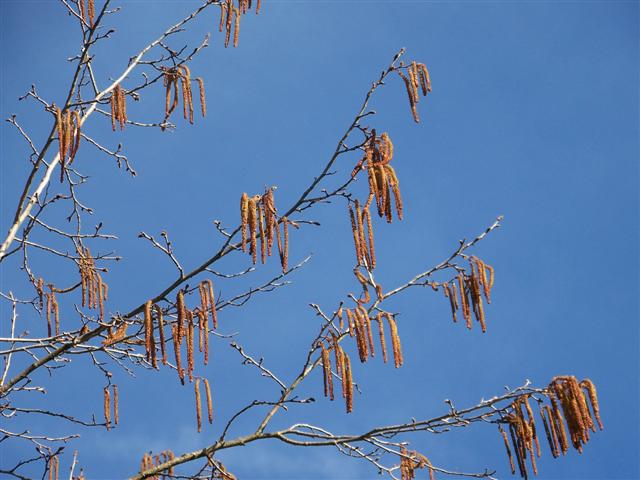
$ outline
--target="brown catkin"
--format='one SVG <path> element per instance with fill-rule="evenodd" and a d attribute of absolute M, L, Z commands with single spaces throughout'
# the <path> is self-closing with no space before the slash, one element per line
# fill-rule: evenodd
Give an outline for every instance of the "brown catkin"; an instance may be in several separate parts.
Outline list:
<path fill-rule="evenodd" d="M 165 365 L 167 364 L 167 358 L 165 341 L 164 330 L 164 322 L 162 308 L 158 305 L 154 305 L 154 309 L 156 313 L 156 317 L 158 320 L 158 327 L 159 335 L 160 347 L 162 358 L 162 364 Z"/>
<path fill-rule="evenodd" d="M 399 181 L 396 175 L 395 171 L 391 165 L 385 165 L 384 168 L 387 175 L 388 181 L 394 195 L 395 202 L 397 215 L 399 220 L 403 220 L 403 203 L 399 186 Z"/>
<path fill-rule="evenodd" d="M 321 357 L 323 369 L 324 389 L 324 393 L 325 397 L 328 396 L 332 401 L 334 398 L 334 394 L 332 373 L 331 368 L 330 357 L 329 353 L 324 344 L 321 341 Z"/>
<path fill-rule="evenodd" d="M 181 336 L 179 332 L 179 327 L 172 325 L 172 333 L 176 366 L 176 367 L 181 383 L 184 384 L 184 371 L 182 367 L 181 356 Z"/>
<path fill-rule="evenodd" d="M 240 207 L 241 213 L 241 231 L 242 237 L 241 248 L 243 252 L 246 252 L 247 235 L 247 231 L 249 214 L 249 201 L 247 193 L 243 193 L 241 197 Z"/>
<path fill-rule="evenodd" d="M 179 340 L 180 344 L 184 331 L 185 312 L 184 295 L 184 291 L 180 290 L 177 295 L 176 305 L 177 313 L 177 333 Z"/>
<path fill-rule="evenodd" d="M 187 371 L 189 378 L 190 383 L 193 381 L 194 361 L 194 334 L 193 315 L 193 311 L 187 310 L 187 323 L 186 343 L 187 351 Z"/>
<path fill-rule="evenodd" d="M 232 0 L 227 0 L 225 12 L 226 12 L 226 25 L 225 40 L 224 45 L 226 49 L 230 43 L 231 30 L 233 14 L 235 9 L 232 3 Z"/>
<path fill-rule="evenodd" d="M 389 313 L 385 313 L 389 325 L 391 336 L 392 342 L 392 346 L 394 357 L 394 362 L 395 368 L 400 368 L 403 363 L 403 358 L 402 354 L 400 341 L 397 329 L 397 325 L 393 316 Z"/>
<path fill-rule="evenodd" d="M 83 0 L 79 0 L 79 6 L 80 16 L 82 20 L 82 21 L 86 23 L 87 19 L 86 20 L 85 1 Z"/>
<path fill-rule="evenodd" d="M 215 296 L 214 294 L 213 283 L 209 278 L 207 281 L 209 297 L 209 304 L 212 318 L 213 328 L 217 330 L 218 324 Z"/>
<path fill-rule="evenodd" d="M 281 260 L 282 262 L 282 271 L 285 272 L 288 270 L 288 256 L 289 246 L 288 221 L 287 217 L 282 217 L 283 231 L 284 242 L 283 255 Z"/>
<path fill-rule="evenodd" d="M 412 82 L 399 70 L 396 70 L 404 82 L 406 89 L 413 118 L 416 123 L 419 123 L 420 121 L 416 106 L 417 99 L 414 96 L 414 91 Z"/>
<path fill-rule="evenodd" d="M 151 318 L 152 301 L 148 300 L 145 304 L 144 311 L 144 324 L 145 340 L 146 360 L 150 362 L 151 356 L 151 347 L 152 325 L 152 316 Z"/>
<path fill-rule="evenodd" d="M 383 321 L 382 319 L 383 315 L 380 311 L 377 316 L 376 321 L 378 322 L 378 326 L 379 336 L 382 354 L 384 364 L 387 363 L 388 358 L 387 357 L 386 342 L 385 338 Z"/>
<path fill-rule="evenodd" d="M 352 377 L 351 364 L 349 356 L 343 350 L 344 366 L 344 375 L 346 379 L 345 385 L 346 389 L 345 395 L 346 405 L 346 412 L 348 413 L 352 412 L 353 408 L 353 381 Z"/>
<path fill-rule="evenodd" d="M 260 203 L 257 203 L 258 217 L 259 229 L 260 239 L 260 243 L 261 263 L 264 264 L 266 263 L 266 259 L 267 251 L 265 228 L 264 221 L 264 215 L 263 210 L 260 205 Z"/>
<path fill-rule="evenodd" d="M 201 433 L 202 427 L 202 414 L 201 405 L 200 384 L 200 380 L 198 377 L 195 382 L 195 387 L 194 385 L 195 393 L 196 411 L 197 427 L 197 431 Z"/>
<path fill-rule="evenodd" d="M 110 398 L 110 394 L 108 386 L 103 388 L 103 406 L 106 429 L 109 430 L 111 425 L 111 411 Z"/>
<path fill-rule="evenodd" d="M 355 199 L 355 207 L 356 225 L 358 238 L 357 239 L 359 245 L 359 249 L 362 255 L 363 263 L 366 262 L 366 266 L 370 269 L 371 262 L 365 238 L 363 219 L 363 216 L 359 200 Z"/>
<path fill-rule="evenodd" d="M 584 379 L 579 385 L 587 391 L 594 415 L 598 424 L 600 430 L 603 430 L 603 424 L 600 416 L 600 412 L 597 394 L 596 387 L 590 379 Z"/>
<path fill-rule="evenodd" d="M 554 423 L 550 423 L 551 420 L 550 413 L 547 419 L 546 410 L 544 406 L 540 405 L 539 410 L 539 414 L 542 419 L 545 432 L 552 456 L 555 458 L 558 456 L 558 452 L 557 441 L 555 433 L 552 429 Z M 546 408 L 550 408 L 547 405 Z"/>
<path fill-rule="evenodd" d="M 354 241 L 355 251 L 356 255 L 357 265 L 362 265 L 363 263 L 362 258 L 363 260 L 363 253 L 361 250 L 360 235 L 359 233 L 355 215 L 351 206 L 349 204 L 349 211 L 351 224 L 351 228 Z"/>
<path fill-rule="evenodd" d="M 515 466 L 513 458 L 506 433 L 500 425 L 499 426 L 499 431 L 503 439 L 505 447 L 509 461 L 511 472 L 513 474 L 515 474 Z"/>
<path fill-rule="evenodd" d="M 113 414 L 114 424 L 118 426 L 119 420 L 119 393 L 117 385 L 113 384 L 115 385 L 112 385 L 113 395 Z"/>
<path fill-rule="evenodd" d="M 234 29 L 234 37 L 233 44 L 234 48 L 238 46 L 240 29 L 240 16 L 241 18 L 240 12 L 236 9 L 234 8 L 236 16 L 235 18 Z"/>
<path fill-rule="evenodd" d="M 374 346 L 373 336 L 371 324 L 371 320 L 369 317 L 367 310 L 362 306 L 357 307 L 360 309 L 366 330 L 367 337 L 368 343 L 368 350 L 371 357 L 375 357 L 375 353 Z"/>
<path fill-rule="evenodd" d="M 59 307 L 53 288 L 51 294 L 54 318 L 55 334 L 56 336 L 60 335 L 60 326 L 59 311 Z"/>
<path fill-rule="evenodd" d="M 218 31 L 221 32 L 223 31 L 224 21 L 226 14 L 226 10 L 227 6 L 226 3 L 221 3 L 219 4 L 220 8 L 220 18 L 219 22 Z"/>
<path fill-rule="evenodd" d="M 74 160 L 80 144 L 81 136 L 81 121 L 80 114 L 75 109 L 72 113 L 73 123 L 73 140 L 74 138 L 73 144 L 70 155 L 69 164 L 71 164 Z"/>
<path fill-rule="evenodd" d="M 205 90 L 203 78 L 199 77 L 195 79 L 198 83 L 199 89 L 199 96 L 200 100 L 201 112 L 202 117 L 206 117 L 206 105 Z"/>
<path fill-rule="evenodd" d="M 368 241 L 369 245 L 369 257 L 371 262 L 370 265 L 371 269 L 375 268 L 376 264 L 375 248 L 373 232 L 371 216 L 368 204 L 363 210 L 364 219 L 367 230 Z"/>
<path fill-rule="evenodd" d="M 255 198 L 251 197 L 248 201 L 248 217 L 250 240 L 250 253 L 252 257 L 253 264 L 256 264 L 257 260 L 257 224 L 258 220 L 257 215 L 257 207 Z"/>
<path fill-rule="evenodd" d="M 88 0 L 88 11 L 89 23 L 92 28 L 93 28 L 94 24 L 95 10 L 94 0 Z"/>
<path fill-rule="evenodd" d="M 203 379 L 204 384 L 205 388 L 205 392 L 207 405 L 208 420 L 209 424 L 212 424 L 213 420 L 213 413 L 212 398 L 209 381 L 207 379 Z"/>

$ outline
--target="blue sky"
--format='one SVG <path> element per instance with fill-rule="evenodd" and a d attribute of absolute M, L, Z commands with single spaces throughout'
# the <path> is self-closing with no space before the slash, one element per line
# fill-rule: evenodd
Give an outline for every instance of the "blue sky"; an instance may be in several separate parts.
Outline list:
<path fill-rule="evenodd" d="M 223 49 L 216 9 L 207 13 L 171 45 L 197 41 L 213 30 L 212 44 L 191 65 L 192 74 L 206 80 L 209 115 L 189 127 L 180 120 L 174 133 L 132 128 L 111 134 L 108 119 L 93 117 L 85 130 L 113 148 L 120 142 L 139 174 L 135 180 L 84 144 L 76 161 L 91 178 L 81 197 L 119 242 L 94 247 L 124 256 L 105 278 L 111 287 L 109 311 L 129 311 L 176 278 L 171 265 L 136 235 L 167 230 L 185 267 L 197 266 L 221 245 L 211 221 L 236 226 L 241 192 L 259 193 L 267 185 L 277 185 L 276 203 L 283 208 L 292 203 L 325 163 L 372 82 L 400 47 L 407 47 L 407 59 L 425 62 L 431 73 L 434 93 L 420 104 L 421 125 L 412 123 L 403 84 L 395 77 L 374 97 L 372 127 L 389 133 L 395 144 L 394 162 L 405 201 L 404 221 L 374 224 L 379 260 L 376 277 L 389 290 L 449 256 L 461 238 L 472 238 L 503 214 L 505 225 L 480 244 L 474 252 L 497 270 L 486 335 L 451 323 L 447 302 L 439 293 L 417 289 L 390 301 L 389 309 L 402 313 L 398 321 L 406 362 L 400 371 L 375 361 L 354 369 L 362 391 L 350 416 L 340 403 L 321 400 L 321 377 L 314 376 L 301 391 L 320 400 L 277 417 L 275 426 L 301 421 L 318 422 L 337 432 L 358 432 L 373 425 L 444 414 L 446 397 L 462 408 L 529 380 L 543 387 L 558 373 L 591 378 L 598 387 L 605 431 L 594 435 L 584 452 L 553 460 L 545 450 L 538 479 L 638 478 L 639 372 L 638 237 L 638 2 L 555 2 L 263 1 L 263 14 L 243 20 L 239 49 Z M 313 254 L 311 261 L 291 278 L 294 284 L 220 315 L 223 332 L 238 332 L 238 341 L 287 380 L 295 375 L 318 325 L 308 302 L 330 310 L 358 287 L 352 276 L 353 251 L 345 205 L 339 202 L 312 210 L 307 217 L 323 225 L 291 232 L 291 262 Z M 112 479 L 134 473 L 145 450 L 189 451 L 207 444 L 220 433 L 220 422 L 199 435 L 195 433 L 192 388 L 180 386 L 171 372 L 138 372 L 135 380 L 114 367 L 114 378 L 121 388 L 122 426 L 112 431 L 85 430 L 73 446 L 90 479 Z M 65 59 L 75 54 L 79 32 L 57 1 L 3 1 L 0 7 L 2 50 L 2 118 L 14 113 L 39 145 L 52 121 L 33 101 L 16 101 L 33 83 L 44 98 L 61 103 L 72 71 Z M 223 453 L 221 458 L 239 478 L 370 478 L 376 473 L 368 464 L 339 456 L 333 449 L 310 451 L 265 442 Z M 194 8 L 199 2 L 119 1 L 123 11 L 110 19 L 116 34 L 96 50 L 95 71 L 101 86 L 121 71 L 132 56 L 153 37 Z M 477 425 L 446 435 L 416 435 L 411 445 L 442 467 L 477 471 L 492 467 L 502 479 L 510 476 L 501 441 L 493 425 Z M 210 367 L 200 372 L 212 381 L 216 414 L 221 421 L 245 401 L 278 393 L 222 342 L 216 342 Z M 47 405 L 86 416 L 100 415 L 103 375 L 79 359 L 50 379 L 43 371 L 36 379 L 47 387 Z M 27 147 L 4 121 L 1 132 L 1 230 L 5 232 L 27 169 Z M 128 102 L 130 119 L 161 121 L 164 106 L 161 88 L 144 91 L 140 103 Z M 279 269 L 275 258 L 243 280 L 215 281 L 226 298 L 275 274 Z M 2 266 L 2 290 L 31 296 L 13 260 Z M 45 256 L 34 255 L 32 261 L 51 278 L 63 283 L 71 272 Z M 63 431 L 61 424 L 23 417 L 6 427 Z M 249 267 L 249 257 L 234 255 L 217 267 L 228 274 Z M 41 333 L 43 320 L 24 311 L 25 329 Z M 3 466 L 25 452 L 10 446 L 0 454 Z M 337 164 L 339 175 L 348 175 L 357 160 L 356 156 Z M 63 308 L 62 322 L 75 320 L 70 301 Z M 235 433 L 244 434 L 256 421 L 248 416 Z M 8 309 L 2 306 L 2 334 L 6 337 Z M 127 88 L 140 80 L 139 72 L 123 83 Z M 362 180 L 353 190 L 363 197 Z"/>

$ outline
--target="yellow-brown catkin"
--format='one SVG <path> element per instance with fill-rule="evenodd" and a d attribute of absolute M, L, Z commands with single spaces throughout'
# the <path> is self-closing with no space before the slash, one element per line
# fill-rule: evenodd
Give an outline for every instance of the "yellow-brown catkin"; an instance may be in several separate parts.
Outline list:
<path fill-rule="evenodd" d="M 253 264 L 256 264 L 257 260 L 257 224 L 258 220 L 257 215 L 257 207 L 255 198 L 251 197 L 248 201 L 248 221 L 249 225 L 250 245 L 250 253 L 252 257 Z"/>
<path fill-rule="evenodd" d="M 590 379 L 585 379 L 580 382 L 580 386 L 586 390 L 588 394 L 592 409 L 600 430 L 603 430 L 603 424 L 600 415 L 599 403 L 598 401 L 596 387 Z"/>
<path fill-rule="evenodd" d="M 242 235 L 241 248 L 243 252 L 246 252 L 247 234 L 248 223 L 249 213 L 249 202 L 248 195 L 243 192 L 241 199 L 240 205 L 241 217 L 241 233 Z"/>
<path fill-rule="evenodd" d="M 190 383 L 193 381 L 194 361 L 194 334 L 193 315 L 193 311 L 187 310 L 187 326 L 186 337 L 187 359 L 187 371 L 189 378 Z"/>
<path fill-rule="evenodd" d="M 162 358 L 162 364 L 165 365 L 167 364 L 167 358 L 165 341 L 164 330 L 164 324 L 163 313 L 161 307 L 157 305 L 154 305 L 154 309 L 156 313 L 156 316 L 158 320 L 158 326 L 160 347 Z"/>
<path fill-rule="evenodd" d="M 368 343 L 368 350 L 371 357 L 375 357 L 375 349 L 374 345 L 372 329 L 371 324 L 371 318 L 370 320 L 367 310 L 361 304 L 358 308 L 360 309 L 366 330 L 367 337 Z"/>
<path fill-rule="evenodd" d="M 365 239 L 364 227 L 363 220 L 363 216 L 359 200 L 355 199 L 355 211 L 357 228 L 359 248 L 367 267 L 371 269 L 371 262 L 369 253 Z"/>
<path fill-rule="evenodd" d="M 47 336 L 50 337 L 52 336 L 52 327 L 51 316 L 53 308 L 52 307 L 52 293 L 47 293 L 45 294 L 46 300 L 46 308 L 47 330 Z"/>
<path fill-rule="evenodd" d="M 515 466 L 513 458 L 506 433 L 500 425 L 498 426 L 501 436 L 502 436 L 509 461 L 510 466 L 512 475 L 513 474 L 515 474 Z"/>
<path fill-rule="evenodd" d="M 360 361 L 363 363 L 367 361 L 368 357 L 367 336 L 365 322 L 361 312 L 357 307 L 354 311 L 356 340 Z"/>
<path fill-rule="evenodd" d="M 144 322 L 145 340 L 146 360 L 149 361 L 151 360 L 151 347 L 152 325 L 152 318 L 151 314 L 152 306 L 152 301 L 148 300 L 145 304 L 144 311 Z"/>
<path fill-rule="evenodd" d="M 176 367 L 181 383 L 184 384 L 184 371 L 182 367 L 181 356 L 181 336 L 179 332 L 179 328 L 175 325 L 172 325 L 172 333 L 176 366 Z"/>
<path fill-rule="evenodd" d="M 264 264 L 266 263 L 266 258 L 267 250 L 265 229 L 264 222 L 264 217 L 263 210 L 258 202 L 257 206 L 258 214 L 258 219 L 260 239 L 260 245 L 261 263 Z"/>
<path fill-rule="evenodd" d="M 371 269 L 375 268 L 376 264 L 376 260 L 374 239 L 373 232 L 371 216 L 368 204 L 363 210 L 364 219 L 367 230 L 367 233 L 369 245 L 369 257 L 371 262 L 370 267 Z"/>
<path fill-rule="evenodd" d="M 383 318 L 383 314 L 381 311 L 377 316 L 376 320 L 378 323 L 378 329 L 381 348 L 383 360 L 384 363 L 387 363 L 388 358 L 387 357 L 386 343 L 384 331 Z"/>
<path fill-rule="evenodd" d="M 342 364 L 342 357 L 340 351 L 339 340 L 337 336 L 331 331 L 331 346 L 334 352 L 334 356 L 336 368 L 336 372 L 340 377 L 343 373 Z"/>
<path fill-rule="evenodd" d="M 116 121 L 117 107 L 115 91 L 113 91 L 110 97 L 110 111 L 111 109 L 110 115 L 112 128 L 112 132 L 116 130 Z M 167 104 L 168 102 L 168 97 L 167 99 Z M 167 107 L 168 109 L 168 104 Z"/>
<path fill-rule="evenodd" d="M 208 420 L 209 424 L 212 424 L 213 420 L 213 413 L 212 398 L 209 381 L 207 379 L 203 379 L 204 384 L 205 388 L 205 392 L 207 405 Z"/>
<path fill-rule="evenodd" d="M 261 6 L 261 0 L 257 0 L 256 13 L 257 14 L 261 13 L 260 12 Z"/>
<path fill-rule="evenodd" d="M 420 121 L 416 106 L 417 99 L 414 96 L 414 91 L 413 86 L 410 80 L 399 70 L 397 70 L 398 74 L 402 79 L 405 85 L 412 114 L 413 118 L 416 123 L 419 123 Z"/>
<path fill-rule="evenodd" d="M 219 32 L 222 32 L 224 24 L 224 20 L 226 15 L 226 10 L 227 6 L 226 3 L 221 3 L 219 4 L 220 8 L 220 17 L 218 29 Z"/>
<path fill-rule="evenodd" d="M 557 439 L 551 418 L 550 408 L 548 406 L 544 406 L 540 405 L 539 410 L 539 414 L 542 419 L 545 432 L 552 456 L 555 458 L 559 455 L 558 447 L 557 443 Z"/>
<path fill-rule="evenodd" d="M 432 91 L 431 84 L 430 76 L 426 66 L 422 63 L 418 63 L 419 78 L 422 90 L 423 96 Z"/>
<path fill-rule="evenodd" d="M 348 413 L 352 412 L 353 408 L 353 381 L 352 377 L 351 364 L 349 356 L 343 350 L 344 366 L 344 375 L 346 380 L 345 384 L 346 390 L 345 394 L 346 412 Z"/>
<path fill-rule="evenodd" d="M 395 172 L 395 171 L 391 165 L 386 165 L 382 168 L 384 168 L 388 181 L 388 183 L 391 187 L 394 196 L 397 215 L 399 220 L 403 220 L 403 204 L 400 190 L 399 185 L 399 181 Z M 389 202 L 391 200 L 386 200 Z"/>
<path fill-rule="evenodd" d="M 184 293 L 181 289 L 177 295 L 176 305 L 177 313 L 177 333 L 180 340 L 179 344 L 183 335 L 184 329 L 184 325 L 186 312 L 185 311 L 184 297 Z"/>
<path fill-rule="evenodd" d="M 86 20 L 86 16 L 85 1 L 83 0 L 78 1 L 79 5 L 80 16 L 82 20 L 82 21 L 86 23 L 87 19 Z"/>
<path fill-rule="evenodd" d="M 55 296 L 55 291 L 52 287 L 51 290 L 51 299 L 54 318 L 55 334 L 57 337 L 60 333 L 60 327 L 59 310 L 59 306 L 57 300 Z"/>
<path fill-rule="evenodd" d="M 400 340 L 397 329 L 397 325 L 394 318 L 389 312 L 385 314 L 389 325 L 391 336 L 392 342 L 392 346 L 394 357 L 394 362 L 395 368 L 400 368 L 403 363 L 403 359 Z"/>
<path fill-rule="evenodd" d="M 363 265 L 363 260 L 362 260 L 364 256 L 361 250 L 360 235 L 359 233 L 355 215 L 350 205 L 348 206 L 349 210 L 351 225 L 352 233 L 354 241 L 355 251 L 356 255 L 357 265 Z"/>
<path fill-rule="evenodd" d="M 111 411 L 110 398 L 110 394 L 108 386 L 103 388 L 103 406 L 106 429 L 109 430 L 111 425 Z"/>
<path fill-rule="evenodd" d="M 282 259 L 281 258 L 282 266 L 282 271 L 286 273 L 288 269 L 289 241 L 288 224 L 289 222 L 287 217 L 282 217 L 283 230 L 284 244 Z"/>
<path fill-rule="evenodd" d="M 240 16 L 241 18 L 240 12 L 236 9 L 234 9 L 236 14 L 234 26 L 234 37 L 233 44 L 234 48 L 238 46 L 240 29 Z"/>
<path fill-rule="evenodd" d="M 88 11 L 89 23 L 92 28 L 93 28 L 94 24 L 95 11 L 94 0 L 88 0 Z"/>
<path fill-rule="evenodd" d="M 209 278 L 207 281 L 209 296 L 209 303 L 212 319 L 214 329 L 217 329 L 218 325 L 215 296 L 214 294 L 213 283 Z"/>
<path fill-rule="evenodd" d="M 198 83 L 199 89 L 199 96 L 200 100 L 201 112 L 202 117 L 206 117 L 206 105 L 205 90 L 203 78 L 199 77 L 195 79 Z"/>
<path fill-rule="evenodd" d="M 232 22 L 233 14 L 235 9 L 232 3 L 232 0 L 227 0 L 225 12 L 226 12 L 226 23 L 225 40 L 224 45 L 226 49 L 229 45 L 231 34 Z"/>
<path fill-rule="evenodd" d="M 324 389 L 324 393 L 325 397 L 329 396 L 330 400 L 334 400 L 333 382 L 330 359 L 329 353 L 324 344 L 325 343 L 321 343 L 321 356 L 323 368 Z"/>
<path fill-rule="evenodd" d="M 195 393 L 196 411 L 197 427 L 197 431 L 201 433 L 202 427 L 202 414 L 201 405 L 200 384 L 200 380 L 198 377 L 195 382 L 195 387 L 194 385 Z"/>
<path fill-rule="evenodd" d="M 113 416 L 114 424 L 118 426 L 119 420 L 119 393 L 117 385 L 113 384 L 115 385 L 112 385 L 113 395 Z"/>
<path fill-rule="evenodd" d="M 70 155 L 69 164 L 73 162 L 80 144 L 81 136 L 81 123 L 80 114 L 75 109 L 72 114 L 73 116 L 73 134 L 74 140 Z"/>

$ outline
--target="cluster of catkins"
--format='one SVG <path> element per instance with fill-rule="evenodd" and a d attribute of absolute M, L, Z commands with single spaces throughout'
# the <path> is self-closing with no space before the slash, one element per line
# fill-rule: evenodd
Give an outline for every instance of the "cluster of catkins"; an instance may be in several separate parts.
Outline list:
<path fill-rule="evenodd" d="M 189 66 L 182 64 L 178 66 L 170 68 L 163 68 L 163 80 L 165 88 L 165 115 L 162 128 L 164 130 L 164 125 L 178 105 L 180 96 L 182 97 L 183 111 L 183 118 L 193 124 L 194 120 L 194 116 L 193 95 L 191 87 L 192 80 Z M 202 117 L 206 117 L 206 104 L 204 84 L 203 79 L 198 77 L 194 80 L 198 83 L 199 91 L 200 106 Z"/>
<path fill-rule="evenodd" d="M 195 340 L 196 336 L 195 328 L 197 322 L 198 334 L 198 350 L 203 353 L 204 365 L 208 364 L 209 354 L 209 333 L 210 329 L 209 320 L 210 315 L 214 330 L 218 324 L 213 283 L 208 279 L 201 282 L 198 286 L 201 302 L 200 306 L 192 310 L 185 307 L 184 290 L 179 290 L 176 300 L 177 320 L 171 327 L 176 366 L 180 380 L 184 385 L 185 371 L 183 367 L 181 346 L 184 339 L 186 344 L 187 362 L 187 368 L 186 372 L 191 382 L 193 381 Z M 145 303 L 144 314 L 144 327 L 146 358 L 154 368 L 157 368 L 157 350 L 154 328 L 156 322 L 158 327 L 160 349 L 163 365 L 167 365 L 167 354 L 165 346 L 164 319 L 162 308 L 150 300 Z"/>
<path fill-rule="evenodd" d="M 151 452 L 145 453 L 141 461 L 140 468 L 140 472 L 143 472 L 169 461 L 173 460 L 175 456 L 172 450 L 166 450 L 153 456 Z M 175 474 L 174 468 L 170 467 L 160 476 L 156 475 L 148 477 L 151 480 L 159 480 L 167 475 L 171 478 L 173 478 Z"/>
<path fill-rule="evenodd" d="M 367 310 L 363 305 L 359 304 L 356 308 L 339 308 L 335 315 L 339 320 L 339 330 L 355 338 L 359 359 L 363 363 L 375 355 L 372 324 L 375 320 L 378 324 L 378 333 L 383 360 L 386 364 L 388 359 L 384 326 L 384 321 L 388 322 L 395 368 L 399 368 L 403 363 L 402 351 L 396 322 L 392 314 L 380 311 L 376 317 L 371 318 Z M 320 341 L 321 359 L 323 370 L 324 395 L 334 401 L 334 390 L 331 355 L 333 350 L 336 374 L 341 380 L 342 396 L 345 400 L 347 414 L 353 410 L 353 384 L 351 362 L 349 357 L 340 344 L 340 337 L 332 333 Z"/>
<path fill-rule="evenodd" d="M 93 28 L 94 24 L 95 10 L 94 0 L 86 0 L 86 6 L 85 4 L 85 0 L 80 0 L 78 1 L 81 17 L 83 22 Z"/>
<path fill-rule="evenodd" d="M 419 90 L 421 90 L 422 95 L 425 96 L 431 91 L 431 83 L 429 73 L 425 65 L 414 61 L 405 67 L 403 64 L 399 69 L 396 70 L 398 74 L 402 79 L 404 81 L 413 118 L 416 123 L 419 123 L 420 119 L 417 111 L 417 104 L 419 101 Z M 408 77 L 402 72 L 402 68 L 406 69 Z"/>
<path fill-rule="evenodd" d="M 119 394 L 117 385 L 111 385 L 112 395 L 108 386 L 104 387 L 103 392 L 103 409 L 106 429 L 108 430 L 111 428 L 112 420 L 114 425 L 118 425 L 119 421 Z M 112 414 L 112 403 L 113 405 L 113 417 Z"/>
<path fill-rule="evenodd" d="M 448 297 L 450 304 L 452 313 L 453 321 L 457 323 L 457 313 L 460 308 L 468 328 L 472 329 L 472 321 L 471 310 L 480 324 L 483 333 L 486 332 L 486 321 L 482 296 L 484 295 L 487 303 L 491 303 L 490 295 L 494 282 L 494 269 L 475 256 L 469 258 L 469 273 L 464 272 L 460 272 L 454 280 L 442 284 L 445 297 Z"/>
<path fill-rule="evenodd" d="M 590 379 L 579 381 L 573 376 L 559 376 L 554 378 L 544 392 L 551 404 L 544 405 L 542 399 L 536 399 L 539 403 L 539 414 L 542 420 L 549 447 L 554 458 L 567 453 L 570 443 L 580 454 L 590 435 L 589 431 L 596 431 L 595 423 L 602 431 L 603 427 L 600 415 L 596 389 Z M 534 474 L 537 474 L 536 456 L 540 458 L 541 452 L 533 411 L 529 403 L 530 394 L 518 398 L 512 403 L 510 412 L 503 420 L 508 425 L 511 442 L 511 447 L 506 431 L 499 425 L 499 430 L 504 442 L 512 473 L 516 471 L 516 462 L 521 477 L 528 478 L 528 472 L 526 464 L 527 457 L 529 457 Z M 512 448 L 515 453 L 515 463 L 512 453 Z"/>
<path fill-rule="evenodd" d="M 71 110 L 67 108 L 63 111 L 57 106 L 55 111 L 56 117 L 56 129 L 58 137 L 60 163 L 61 167 L 60 182 L 64 182 L 64 176 L 66 167 L 73 162 L 79 146 L 81 137 L 81 129 L 80 131 L 81 122 L 80 115 L 77 110 Z"/>
<path fill-rule="evenodd" d="M 429 469 L 429 480 L 435 480 L 435 474 L 431 462 L 422 454 L 416 451 L 410 451 L 403 445 L 400 450 L 401 458 L 400 466 L 401 478 L 403 480 L 415 480 L 415 470 L 422 469 L 426 467 Z"/>
<path fill-rule="evenodd" d="M 49 292 L 44 292 L 44 279 L 40 277 L 36 283 L 36 288 L 39 298 L 40 310 L 45 309 L 45 300 L 46 302 L 46 315 L 48 336 L 51 337 L 53 332 L 55 331 L 55 335 L 60 335 L 59 306 L 55 294 L 58 290 L 51 284 L 48 284 Z M 52 316 L 55 323 L 52 326 Z"/>
<path fill-rule="evenodd" d="M 99 319 L 103 321 L 104 315 L 104 303 L 108 295 L 108 285 L 104 283 L 100 274 L 95 265 L 95 261 L 89 249 L 78 245 L 77 249 L 78 257 L 78 266 L 81 278 L 82 300 L 82 307 L 86 306 L 91 309 L 99 308 Z"/>
<path fill-rule="evenodd" d="M 278 220 L 272 188 L 268 188 L 263 195 L 257 195 L 250 197 L 245 193 L 242 194 L 240 203 L 241 225 L 241 248 L 243 252 L 247 252 L 247 243 L 254 265 L 257 261 L 258 247 L 256 242 L 260 241 L 260 254 L 262 263 L 266 263 L 266 257 L 272 255 L 272 249 L 275 239 L 279 253 L 283 272 L 287 272 L 288 266 L 289 236 L 288 231 L 289 224 L 297 228 L 297 223 L 291 221 L 285 216 Z M 281 223 L 283 230 L 281 237 L 280 230 Z"/>
<path fill-rule="evenodd" d="M 224 45 L 226 49 L 230 44 L 232 29 L 233 31 L 233 46 L 237 48 L 239 39 L 241 14 L 242 15 L 246 14 L 252 7 L 252 0 L 237 0 L 237 6 L 235 5 L 233 0 L 226 0 L 220 3 L 220 19 L 218 28 L 221 33 L 225 29 L 225 40 Z M 260 13 L 261 5 L 261 0 L 257 0 L 256 10 L 256 14 Z"/>

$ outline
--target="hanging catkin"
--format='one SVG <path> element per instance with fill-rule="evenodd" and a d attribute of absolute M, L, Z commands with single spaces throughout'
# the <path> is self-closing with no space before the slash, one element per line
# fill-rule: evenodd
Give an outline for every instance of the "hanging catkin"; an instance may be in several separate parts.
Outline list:
<path fill-rule="evenodd" d="M 203 379 L 204 384 L 205 388 L 205 392 L 207 405 L 208 420 L 209 424 L 212 424 L 213 420 L 213 413 L 212 398 L 209 381 L 207 379 Z"/>
<path fill-rule="evenodd" d="M 113 384 L 115 385 L 112 385 L 113 395 L 113 416 L 114 424 L 118 426 L 119 420 L 119 393 L 117 385 Z"/>
<path fill-rule="evenodd" d="M 103 388 L 103 409 L 106 428 L 109 431 L 111 424 L 111 412 L 110 397 L 109 386 Z"/>
<path fill-rule="evenodd" d="M 202 414 L 201 403 L 200 384 L 200 380 L 201 379 L 197 378 L 194 385 L 195 393 L 196 410 L 197 430 L 200 433 L 202 429 Z"/>

